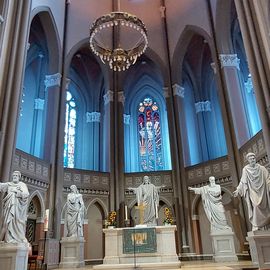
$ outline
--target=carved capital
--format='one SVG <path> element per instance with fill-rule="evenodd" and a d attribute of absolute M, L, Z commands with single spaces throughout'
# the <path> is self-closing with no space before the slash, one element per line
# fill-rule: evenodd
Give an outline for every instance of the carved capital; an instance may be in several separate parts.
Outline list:
<path fill-rule="evenodd" d="M 123 114 L 124 124 L 129 125 L 130 125 L 130 117 L 132 116 L 125 114 Z"/>
<path fill-rule="evenodd" d="M 44 110 L 44 108 L 45 100 L 40 98 L 38 98 L 34 100 L 34 109 L 39 110 Z"/>
<path fill-rule="evenodd" d="M 68 78 L 66 78 L 66 80 L 65 89 L 68 90 L 71 80 Z"/>
<path fill-rule="evenodd" d="M 100 112 L 86 112 L 86 121 L 87 123 L 96 122 L 100 122 L 100 116 L 101 116 Z"/>
<path fill-rule="evenodd" d="M 123 91 L 119 91 L 121 92 L 118 92 L 118 102 L 121 102 L 124 107 L 125 99 L 124 92 Z"/>
<path fill-rule="evenodd" d="M 237 54 L 220 54 L 219 57 L 221 65 L 222 68 L 227 67 L 235 67 L 239 70 L 240 59 L 237 56 Z"/>
<path fill-rule="evenodd" d="M 214 74 L 218 73 L 217 72 L 216 64 L 213 62 L 209 65 L 212 67 Z"/>
<path fill-rule="evenodd" d="M 166 8 L 165 6 L 160 6 L 160 8 L 161 18 L 165 18 L 165 14 Z"/>
<path fill-rule="evenodd" d="M 103 96 L 105 106 L 107 103 L 108 105 L 108 103 L 113 101 L 113 91 L 109 90 L 108 90 L 106 94 Z"/>
<path fill-rule="evenodd" d="M 163 87 L 163 94 L 165 98 L 168 98 L 170 96 L 169 93 L 169 88 L 167 87 Z"/>
<path fill-rule="evenodd" d="M 209 101 L 202 101 L 195 103 L 195 109 L 196 113 L 203 112 L 211 111 L 211 102 Z"/>
<path fill-rule="evenodd" d="M 254 93 L 254 90 L 252 81 L 251 77 L 252 76 L 248 77 L 247 81 L 245 82 L 244 83 L 246 91 L 250 94 L 250 93 Z"/>
<path fill-rule="evenodd" d="M 57 74 L 47 75 L 45 77 L 45 81 L 44 79 L 45 86 L 46 88 L 58 86 L 58 88 L 61 84 L 61 79 L 62 75 L 59 73 L 55 73 Z"/>
<path fill-rule="evenodd" d="M 175 84 L 171 87 L 173 87 L 173 94 L 174 96 L 178 96 L 182 98 L 184 98 L 184 87 L 181 86 L 177 84 Z"/>

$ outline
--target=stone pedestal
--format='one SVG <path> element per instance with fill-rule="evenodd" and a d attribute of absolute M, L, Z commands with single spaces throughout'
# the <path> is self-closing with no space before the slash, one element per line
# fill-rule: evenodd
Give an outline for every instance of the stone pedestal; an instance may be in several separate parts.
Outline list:
<path fill-rule="evenodd" d="M 61 260 L 59 266 L 61 268 L 68 268 L 75 267 L 73 268 L 81 267 L 85 265 L 84 258 L 84 243 L 85 241 L 83 237 L 79 238 L 73 237 L 63 237 L 61 241 L 60 240 L 61 246 Z"/>
<path fill-rule="evenodd" d="M 180 265 L 180 262 L 176 253 L 175 238 L 176 225 L 170 226 L 160 226 L 152 227 L 155 231 L 155 238 L 154 242 L 152 236 L 144 232 L 148 229 L 146 228 L 136 228 L 138 227 L 130 228 L 104 229 L 105 237 L 105 256 L 103 261 L 103 265 L 97 265 L 92 268 L 97 269 L 134 269 L 134 265 L 140 269 L 179 269 Z M 124 243 L 124 236 L 125 234 L 130 236 L 135 242 L 138 241 L 139 248 L 130 248 L 128 243 Z M 149 241 L 154 244 L 154 249 L 149 243 Z M 141 232 L 142 236 L 139 236 Z M 125 230 L 129 233 L 123 231 Z"/>
<path fill-rule="evenodd" d="M 247 240 L 249 243 L 250 251 L 253 264 L 254 264 L 258 265 L 260 269 L 270 269 L 270 231 L 268 230 L 266 231 L 252 231 L 248 232 Z"/>
<path fill-rule="evenodd" d="M 226 229 L 228 230 L 222 230 L 211 232 L 212 244 L 214 255 L 213 253 L 213 258 L 215 262 L 229 262 L 238 261 L 238 259 L 235 252 L 234 238 L 234 234 L 231 229 Z"/>
<path fill-rule="evenodd" d="M 28 256 L 29 248 L 28 243 L 26 244 L 12 244 L 1 242 L 0 243 L 0 268 L 2 269 L 15 270 L 27 270 Z"/>

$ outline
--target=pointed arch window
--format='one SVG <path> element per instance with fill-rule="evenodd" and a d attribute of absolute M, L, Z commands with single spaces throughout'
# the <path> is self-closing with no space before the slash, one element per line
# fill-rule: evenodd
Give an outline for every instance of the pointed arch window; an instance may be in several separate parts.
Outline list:
<path fill-rule="evenodd" d="M 76 126 L 77 115 L 76 108 L 76 103 L 74 98 L 71 93 L 67 90 L 66 97 L 66 111 L 65 126 L 64 147 L 64 167 L 74 168 L 75 163 L 74 160 L 75 146 Z"/>
<path fill-rule="evenodd" d="M 139 153 L 140 171 L 155 171 L 164 169 L 164 161 L 162 149 L 161 122 L 159 107 L 156 101 L 154 101 L 151 97 L 147 96 L 144 100 L 139 103 L 137 120 L 138 122 L 138 141 Z"/>

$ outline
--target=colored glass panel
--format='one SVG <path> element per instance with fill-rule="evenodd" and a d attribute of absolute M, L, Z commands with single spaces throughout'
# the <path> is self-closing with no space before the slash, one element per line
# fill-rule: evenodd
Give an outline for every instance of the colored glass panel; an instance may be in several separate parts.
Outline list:
<path fill-rule="evenodd" d="M 66 108 L 65 129 L 64 146 L 64 165 L 65 167 L 74 168 L 75 163 L 74 159 L 75 147 L 76 124 L 77 115 L 76 108 L 76 103 L 74 99 L 69 91 L 67 91 L 66 98 Z"/>
<path fill-rule="evenodd" d="M 162 142 L 160 121 L 159 108 L 157 104 L 153 99 L 149 97 L 145 97 L 143 101 L 139 103 L 138 110 L 138 126 L 139 148 L 139 153 L 140 167 L 141 171 L 150 171 L 163 170 L 164 166 L 162 148 Z"/>

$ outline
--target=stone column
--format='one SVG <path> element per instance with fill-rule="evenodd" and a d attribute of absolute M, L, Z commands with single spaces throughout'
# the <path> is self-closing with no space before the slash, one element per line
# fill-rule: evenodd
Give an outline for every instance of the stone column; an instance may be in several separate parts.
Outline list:
<path fill-rule="evenodd" d="M 131 115 L 129 114 L 123 114 L 124 130 L 124 135 L 126 135 L 126 138 L 130 138 L 130 120 Z M 125 166 L 128 166 L 126 167 L 131 168 L 131 160 L 132 158 L 128 151 L 126 151 L 126 149 L 130 149 L 130 143 L 131 145 L 130 139 L 126 141 L 125 142 L 125 146 L 126 144 L 125 150 L 125 154 L 124 152 L 125 158 Z M 128 161 L 127 159 L 128 156 Z"/>
<path fill-rule="evenodd" d="M 31 5 L 31 1 L 29 0 L 22 1 L 18 0 L 7 1 L 6 13 L 4 14 L 5 26 L 2 37 L 0 64 L 0 146 L 0 178 L 7 182 L 9 179 L 10 173 L 12 166 L 12 160 L 15 149 L 16 137 L 16 129 L 18 113 L 20 105 L 20 96 L 22 93 L 22 86 L 27 47 L 27 40 L 29 32 L 29 25 Z"/>
<path fill-rule="evenodd" d="M 243 99 L 241 93 L 241 89 L 238 72 L 240 59 L 239 60 L 236 54 L 220 54 L 219 56 L 222 70 L 224 75 L 226 87 L 230 104 L 230 108 L 232 113 L 233 122 L 235 129 L 238 145 L 239 146 L 243 145 L 249 138 L 248 124 L 246 119 L 246 115 L 244 109 Z"/>
<path fill-rule="evenodd" d="M 87 125 L 89 125 L 87 129 L 91 134 L 92 131 L 93 136 L 91 145 L 92 151 L 91 155 L 87 158 L 87 162 L 93 163 L 93 170 L 97 171 L 100 170 L 100 165 L 99 167 L 100 161 L 100 146 L 102 142 L 100 140 L 100 116 L 101 116 L 100 112 L 86 112 L 86 121 Z M 88 164 L 82 164 L 86 166 Z M 90 128 L 90 132 L 89 130 Z"/>
<path fill-rule="evenodd" d="M 63 171 L 63 163 L 57 160 L 57 156 L 63 147 L 59 142 L 63 143 L 64 123 L 59 122 L 57 115 L 61 112 L 63 116 L 66 108 L 60 105 L 61 101 L 61 96 L 65 105 L 65 92 L 61 95 L 60 96 L 61 73 L 56 73 L 56 74 L 45 76 L 45 82 L 47 98 L 47 111 L 45 123 L 46 127 L 45 131 L 44 154 L 44 159 L 50 160 L 51 164 L 51 173 L 49 191 L 49 199 L 47 202 L 47 206 L 50 210 L 49 229 L 49 236 L 59 239 L 60 237 L 61 204 L 62 196 L 62 188 L 63 182 L 62 178 L 57 177 L 56 173 Z M 55 151 L 59 151 L 56 155 Z M 61 155 L 63 156 L 63 150 Z M 55 208 L 58 208 L 57 212 Z"/>
<path fill-rule="evenodd" d="M 113 164 L 114 164 L 114 142 L 112 141 L 112 137 L 114 130 L 114 128 L 112 124 L 112 118 L 114 118 L 113 111 L 113 102 L 114 98 L 112 90 L 108 90 L 106 94 L 103 96 L 104 100 L 104 125 L 103 134 L 107 136 L 102 138 L 104 138 L 103 145 L 104 145 L 103 152 L 103 156 L 107 157 L 105 170 L 110 172 L 110 191 L 109 189 L 110 196 L 109 207 L 111 210 L 115 209 L 115 202 L 114 204 L 115 198 L 115 184 Z"/>
<path fill-rule="evenodd" d="M 267 2 L 259 1 L 242 1 L 236 0 L 235 4 L 240 26 L 250 71 L 251 73 L 255 92 L 256 100 L 262 125 L 262 129 L 267 155 L 270 156 L 270 128 L 269 124 L 270 118 L 270 77 L 269 79 L 270 70 L 269 35 L 268 19 L 264 13 L 268 9 Z"/>
<path fill-rule="evenodd" d="M 185 179 L 185 172 L 184 168 L 182 146 L 180 128 L 179 119 L 178 104 L 179 98 L 178 94 L 180 94 L 181 90 L 174 88 L 175 92 L 174 93 L 172 88 L 170 92 L 168 87 L 164 87 L 164 95 L 166 99 L 167 110 L 169 122 L 168 123 L 170 139 L 170 145 L 172 165 L 172 179 L 174 194 L 174 202 L 176 209 L 176 219 L 178 228 L 177 231 L 178 243 L 182 246 L 178 248 L 183 250 L 181 252 L 189 252 L 188 231 L 188 213 L 184 210 L 187 209 L 185 205 L 188 203 L 187 197 L 187 193 L 183 190 L 187 190 L 186 183 L 182 180 Z M 176 97 L 172 97 L 170 93 L 176 94 Z"/>
<path fill-rule="evenodd" d="M 59 96 L 61 81 L 61 77 L 62 77 L 60 73 L 55 73 L 57 74 L 47 75 L 45 77 L 45 93 L 47 97 L 46 109 L 45 125 L 44 148 L 44 155 L 43 155 L 45 160 L 50 160 L 50 162 L 53 158 L 52 152 L 54 152 L 56 148 L 56 139 L 57 121 L 57 117 L 59 106 L 59 102 L 60 94 Z M 67 88 L 68 86 L 68 82 L 67 82 Z"/>
<path fill-rule="evenodd" d="M 116 127 L 115 127 L 117 131 L 115 138 L 115 145 L 117 145 L 117 154 L 116 152 L 117 160 L 117 165 L 116 170 L 118 173 L 116 191 L 116 205 L 119 206 L 119 225 L 124 228 L 124 222 L 125 216 L 124 218 L 125 196 L 125 188 L 124 169 L 125 171 L 124 164 L 124 121 L 123 117 L 124 109 L 125 96 L 123 91 L 119 91 L 117 95 L 117 118 Z"/>
<path fill-rule="evenodd" d="M 37 87 L 35 95 L 34 113 L 33 118 L 33 124 L 31 140 L 30 153 L 41 158 L 43 157 L 43 152 L 41 148 L 41 147 L 43 139 L 42 133 L 43 135 L 43 130 L 44 118 L 43 120 L 44 112 L 44 86 L 41 80 L 41 76 L 42 62 L 44 55 L 40 52 L 38 56 L 37 71 L 37 79 L 38 77 Z"/>

